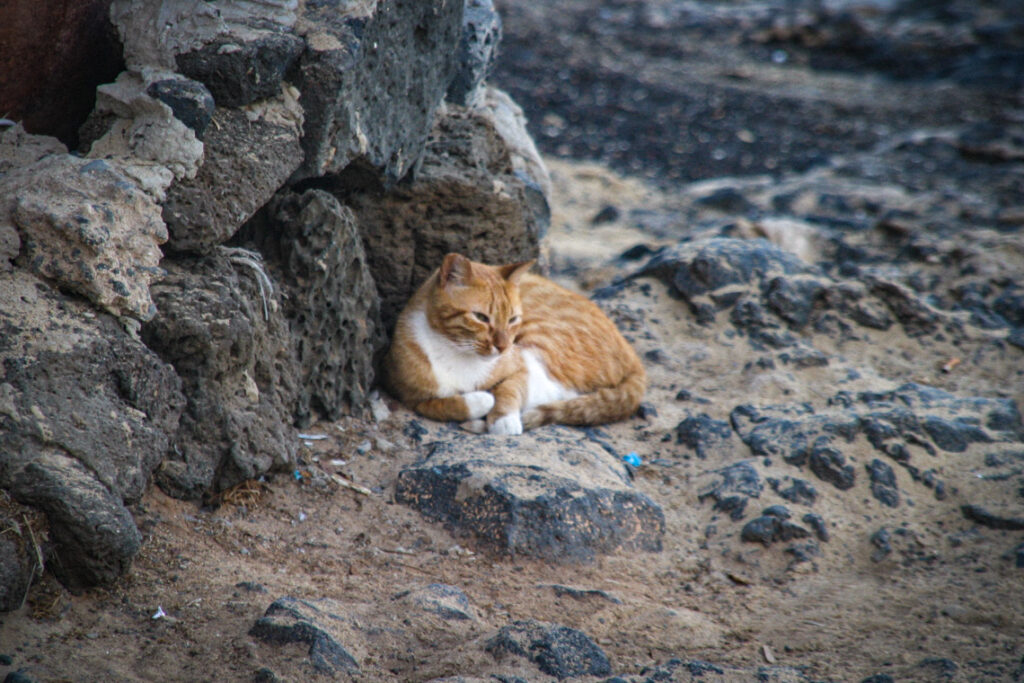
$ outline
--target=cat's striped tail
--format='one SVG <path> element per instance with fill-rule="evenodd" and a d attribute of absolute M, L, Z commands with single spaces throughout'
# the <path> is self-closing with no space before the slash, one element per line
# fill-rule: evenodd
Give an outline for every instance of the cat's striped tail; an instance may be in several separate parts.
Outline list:
<path fill-rule="evenodd" d="M 631 417 L 637 410 L 647 387 L 646 373 L 642 366 L 626 377 L 618 386 L 604 388 L 570 399 L 557 401 L 535 407 L 524 412 L 521 419 L 525 430 L 553 423 L 571 425 L 595 425 L 618 421 Z"/>

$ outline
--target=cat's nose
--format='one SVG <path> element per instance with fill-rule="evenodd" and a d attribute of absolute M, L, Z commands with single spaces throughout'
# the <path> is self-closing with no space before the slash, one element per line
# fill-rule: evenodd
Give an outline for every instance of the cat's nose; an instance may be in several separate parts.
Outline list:
<path fill-rule="evenodd" d="M 495 333 L 492 341 L 493 345 L 497 348 L 499 352 L 504 352 L 510 345 L 510 341 L 507 332 L 499 331 Z"/>

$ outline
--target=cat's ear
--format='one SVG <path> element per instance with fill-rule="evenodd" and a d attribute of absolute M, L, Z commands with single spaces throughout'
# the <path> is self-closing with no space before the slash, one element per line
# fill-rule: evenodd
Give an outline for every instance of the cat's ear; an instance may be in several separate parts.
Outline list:
<path fill-rule="evenodd" d="M 456 253 L 450 253 L 445 256 L 440 268 L 439 277 L 439 281 L 442 286 L 457 285 L 465 285 L 469 283 L 472 273 L 472 264 L 468 258 Z"/>
<path fill-rule="evenodd" d="M 505 265 L 498 268 L 500 275 L 513 284 L 518 284 L 523 275 L 536 263 L 536 258 L 531 260 L 514 264 Z"/>

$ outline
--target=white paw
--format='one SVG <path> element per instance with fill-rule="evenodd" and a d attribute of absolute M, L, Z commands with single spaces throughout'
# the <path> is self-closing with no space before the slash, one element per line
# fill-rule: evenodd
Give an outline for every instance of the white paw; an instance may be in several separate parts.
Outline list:
<path fill-rule="evenodd" d="M 523 428 L 519 412 L 517 412 L 507 414 L 495 420 L 490 426 L 489 433 L 503 435 L 519 435 L 523 433 Z"/>
<path fill-rule="evenodd" d="M 479 434 L 485 433 L 487 430 L 486 420 L 482 419 L 475 419 L 462 422 L 459 426 L 464 430 Z"/>
<path fill-rule="evenodd" d="M 487 415 L 494 406 L 495 400 L 492 394 L 486 391 L 474 391 L 462 395 L 469 413 L 469 419 L 474 419 L 481 418 Z"/>

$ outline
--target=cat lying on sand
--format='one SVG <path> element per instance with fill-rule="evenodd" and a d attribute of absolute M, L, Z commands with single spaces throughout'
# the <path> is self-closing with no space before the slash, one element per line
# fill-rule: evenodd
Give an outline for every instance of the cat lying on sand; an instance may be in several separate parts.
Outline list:
<path fill-rule="evenodd" d="M 636 353 L 605 314 L 593 302 L 529 271 L 534 261 L 501 266 L 478 264 L 458 254 L 448 254 L 440 267 L 423 283 L 400 314 L 385 365 L 387 386 L 405 405 L 430 419 L 460 422 L 471 431 L 521 435 L 524 430 L 551 423 L 589 425 L 625 419 L 635 412 L 646 389 L 646 373 Z"/>

